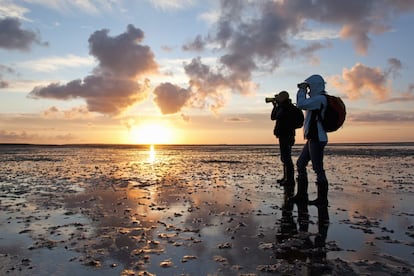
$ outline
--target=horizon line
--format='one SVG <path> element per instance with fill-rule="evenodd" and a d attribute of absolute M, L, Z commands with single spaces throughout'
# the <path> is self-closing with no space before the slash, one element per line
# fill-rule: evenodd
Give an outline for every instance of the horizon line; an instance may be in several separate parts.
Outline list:
<path fill-rule="evenodd" d="M 212 143 L 206 144 L 202 143 L 198 144 L 197 143 L 179 144 L 155 144 L 157 143 L 151 144 L 152 143 L 144 144 L 139 144 L 115 143 L 68 143 L 62 144 L 56 143 L 22 143 L 4 142 L 0 142 L 0 146 L 62 146 L 152 146 L 150 145 L 157 146 L 263 146 L 278 145 L 278 143 L 236 143 L 232 144 L 224 143 Z M 379 144 L 414 144 L 414 141 L 386 141 L 380 142 L 336 142 L 328 143 L 328 145 L 356 145 Z M 295 143 L 295 145 L 304 145 L 304 143 Z"/>

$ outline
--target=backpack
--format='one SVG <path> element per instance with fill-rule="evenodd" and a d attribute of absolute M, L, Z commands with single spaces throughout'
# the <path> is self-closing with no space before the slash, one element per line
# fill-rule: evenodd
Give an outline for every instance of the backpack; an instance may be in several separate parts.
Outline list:
<path fill-rule="evenodd" d="M 303 126 L 304 120 L 304 116 L 302 110 L 297 107 L 297 106 L 292 104 L 291 117 L 292 115 L 292 125 L 293 125 L 295 129 L 300 128 Z"/>
<path fill-rule="evenodd" d="M 333 132 L 339 129 L 343 124 L 345 120 L 346 114 L 346 108 L 344 103 L 340 97 L 338 97 L 331 95 L 325 94 L 327 101 L 327 105 L 325 113 L 323 120 L 321 120 L 322 125 L 324 128 L 326 132 Z"/>

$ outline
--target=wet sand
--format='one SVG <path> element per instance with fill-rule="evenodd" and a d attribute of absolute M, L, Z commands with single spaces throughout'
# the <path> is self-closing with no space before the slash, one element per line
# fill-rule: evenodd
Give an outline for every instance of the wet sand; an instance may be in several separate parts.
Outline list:
<path fill-rule="evenodd" d="M 1 146 L 0 193 L 0 275 L 287 275 L 320 274 L 333 275 L 414 275 L 414 243 L 414 145 L 354 145 L 332 146 L 327 149 L 325 160 L 329 186 L 329 206 L 327 210 L 287 204 L 285 200 L 285 191 L 275 181 L 282 175 L 277 146 L 217 146 L 157 147 L 152 151 L 145 147 L 63 147 Z M 310 179 L 309 191 L 311 200 L 316 192 L 313 173 L 309 171 Z M 292 155 L 297 156 L 300 149 L 298 145 Z"/>

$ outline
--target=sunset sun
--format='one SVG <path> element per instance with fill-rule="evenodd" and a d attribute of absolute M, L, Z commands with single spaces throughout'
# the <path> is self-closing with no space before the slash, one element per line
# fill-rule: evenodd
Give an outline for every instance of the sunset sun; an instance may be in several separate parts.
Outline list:
<path fill-rule="evenodd" d="M 173 143 L 173 133 L 172 129 L 168 126 L 163 124 L 157 123 L 148 123 L 133 127 L 130 132 L 130 138 L 132 143 L 141 144 L 169 144 Z"/>

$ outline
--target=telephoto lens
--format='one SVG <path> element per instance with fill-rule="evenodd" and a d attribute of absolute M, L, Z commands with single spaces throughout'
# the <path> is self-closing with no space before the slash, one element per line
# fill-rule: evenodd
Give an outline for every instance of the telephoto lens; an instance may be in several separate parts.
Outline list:
<path fill-rule="evenodd" d="M 265 100 L 266 103 L 274 102 L 275 100 L 275 98 L 273 97 L 266 97 Z"/>

